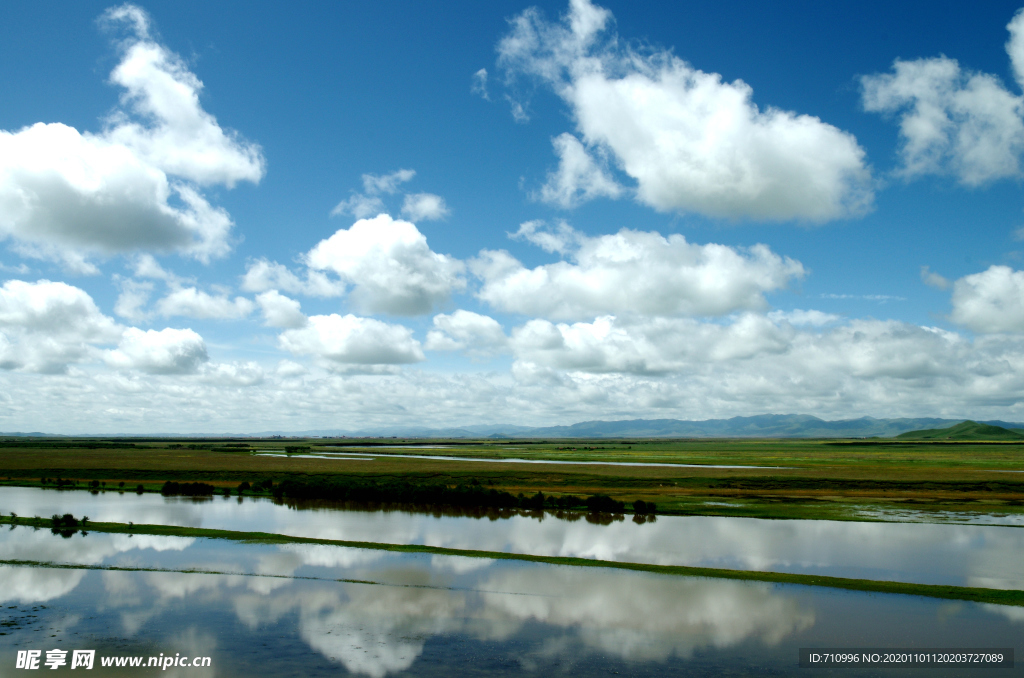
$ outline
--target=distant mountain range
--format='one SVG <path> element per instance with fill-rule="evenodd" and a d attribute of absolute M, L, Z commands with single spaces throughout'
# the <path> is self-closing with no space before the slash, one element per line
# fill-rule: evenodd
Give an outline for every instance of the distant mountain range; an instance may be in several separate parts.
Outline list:
<path fill-rule="evenodd" d="M 808 415 L 757 415 L 759 416 L 693 421 L 670 419 L 647 420 L 591 421 L 565 426 L 538 427 L 500 426 L 476 426 L 450 429 L 404 428 L 378 432 L 375 434 L 405 437 L 582 438 L 660 438 L 763 437 L 826 438 L 891 437 L 910 431 L 942 428 L 959 424 L 963 419 L 919 418 L 879 419 L 868 417 L 844 420 L 829 421 Z M 986 421 L 981 423 L 1010 429 L 1024 428 L 1024 424 L 999 421 Z"/>
<path fill-rule="evenodd" d="M 715 437 L 730 438 L 760 437 L 827 438 L 890 437 L 913 431 L 947 428 L 962 423 L 963 419 L 919 418 L 879 419 L 870 417 L 829 421 L 811 415 L 764 415 L 693 421 L 671 419 L 603 421 L 588 421 L 566 426 L 532 427 L 509 425 L 481 425 L 445 428 L 413 427 L 384 427 L 355 430 L 330 429 L 298 431 L 265 431 L 257 433 L 189 434 L 148 433 L 146 437 L 261 437 L 278 436 L 448 438 L 707 438 Z M 990 420 L 975 423 L 1009 429 L 1024 429 L 1024 423 Z M 0 433 L 7 436 L 44 436 L 44 433 Z M 140 437 L 133 434 L 115 434 L 130 437 Z"/>

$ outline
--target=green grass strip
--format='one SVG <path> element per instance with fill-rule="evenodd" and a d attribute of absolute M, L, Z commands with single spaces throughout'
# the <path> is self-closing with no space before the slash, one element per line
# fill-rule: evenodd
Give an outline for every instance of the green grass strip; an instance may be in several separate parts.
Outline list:
<path fill-rule="evenodd" d="M 666 575 L 756 581 L 774 583 L 824 587 L 858 591 L 919 596 L 1024 607 L 1024 591 L 872 580 L 801 574 L 611 561 L 574 557 L 550 556 L 452 548 L 413 544 L 400 544 L 312 538 L 261 532 L 249 532 L 162 525 L 129 525 L 121 523 L 103 523 L 89 521 L 85 529 L 91 532 L 218 539 L 256 544 L 314 544 L 403 553 L 411 553 L 518 561 L 577 567 L 596 567 L 648 572 Z M 50 528 L 50 519 L 0 517 L 0 523 Z"/>

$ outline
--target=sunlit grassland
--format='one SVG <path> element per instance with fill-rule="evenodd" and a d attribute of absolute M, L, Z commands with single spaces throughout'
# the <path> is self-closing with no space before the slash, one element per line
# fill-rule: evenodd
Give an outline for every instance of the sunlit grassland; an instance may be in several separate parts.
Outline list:
<path fill-rule="evenodd" d="M 133 490 L 140 482 L 146 491 L 157 491 L 164 481 L 201 481 L 232 490 L 242 481 L 301 479 L 329 475 L 454 485 L 475 483 L 514 494 L 579 495 L 606 494 L 626 503 L 638 499 L 656 502 L 660 513 L 844 519 L 863 517 L 862 509 L 912 509 L 927 512 L 1024 513 L 1024 462 L 1024 445 L 1019 443 L 921 442 L 766 439 L 708 440 L 468 440 L 339 439 L 231 440 L 14 438 L 0 441 L 0 483 L 37 486 L 41 477 L 71 479 L 84 483 L 100 481 L 104 490 Z M 512 459 L 579 462 L 614 462 L 600 465 L 523 464 Z M 357 453 L 372 460 L 308 458 L 338 452 Z M 696 466 L 618 466 L 613 463 L 691 464 Z M 446 456 L 457 459 L 418 459 L 414 455 Z M 492 462 L 459 461 L 458 457 L 483 458 Z M 751 466 L 756 468 L 717 468 L 713 465 Z"/>

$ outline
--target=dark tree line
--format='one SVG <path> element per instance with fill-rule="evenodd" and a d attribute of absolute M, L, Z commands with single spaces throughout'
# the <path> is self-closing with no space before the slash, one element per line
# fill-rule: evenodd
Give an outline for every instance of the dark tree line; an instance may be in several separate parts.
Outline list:
<path fill-rule="evenodd" d="M 530 496 L 484 487 L 475 481 L 468 484 L 463 483 L 453 486 L 437 483 L 415 483 L 403 480 L 380 480 L 355 477 L 336 476 L 302 480 L 287 479 L 276 484 L 270 479 L 251 485 L 252 490 L 272 493 L 275 497 L 302 500 L 318 499 L 345 502 L 387 503 L 534 510 L 582 510 L 599 513 L 623 513 L 626 509 L 625 503 L 604 495 L 592 495 L 586 498 L 574 495 L 547 496 L 540 492 Z M 633 503 L 634 511 L 641 513 L 655 513 L 655 504 L 639 501 Z M 247 482 L 238 487 L 240 493 L 250 489 Z"/>
<path fill-rule="evenodd" d="M 166 481 L 161 490 L 161 494 L 168 496 L 212 496 L 215 490 L 215 486 L 205 483 L 194 482 L 190 483 L 180 483 L 172 481 Z"/>

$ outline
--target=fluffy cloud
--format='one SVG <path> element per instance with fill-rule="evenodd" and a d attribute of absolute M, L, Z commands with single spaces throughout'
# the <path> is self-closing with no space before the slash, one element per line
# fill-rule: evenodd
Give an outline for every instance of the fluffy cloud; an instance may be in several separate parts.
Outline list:
<path fill-rule="evenodd" d="M 108 318 L 102 315 L 90 296 L 82 290 L 64 283 L 43 280 L 33 283 L 17 280 L 9 280 L 0 289 L 0 327 L 17 327 L 55 335 L 64 332 L 72 332 L 82 336 L 95 338 L 108 337 L 116 330 L 116 325 Z"/>
<path fill-rule="evenodd" d="M 976 332 L 983 333 L 1010 332 L 1024 332 L 1024 272 L 1013 270 L 1006 266 L 992 266 L 985 271 L 960 278 L 953 283 L 951 320 Z"/>
<path fill-rule="evenodd" d="M 225 295 L 213 296 L 194 287 L 189 287 L 174 290 L 156 304 L 159 313 L 164 316 L 182 316 L 200 319 L 238 319 L 247 317 L 255 308 L 254 302 L 244 297 L 236 297 L 232 300 Z"/>
<path fill-rule="evenodd" d="M 428 332 L 424 347 L 428 350 L 444 351 L 449 350 L 463 350 L 478 356 L 490 355 L 505 349 L 508 344 L 508 339 L 499 323 L 491 317 L 460 309 L 451 314 L 439 314 L 432 319 L 434 328 Z"/>
<path fill-rule="evenodd" d="M 416 174 L 415 170 L 409 169 L 401 169 L 389 174 L 381 175 L 366 174 L 362 175 L 362 181 L 366 192 L 370 194 L 392 194 L 397 192 L 399 185 L 407 182 L 414 178 Z"/>
<path fill-rule="evenodd" d="M 788 350 L 794 334 L 790 328 L 778 326 L 763 316 L 746 314 L 729 325 L 720 325 L 685 319 L 653 319 L 636 322 L 619 321 L 613 316 L 600 317 L 591 323 L 554 324 L 544 320 L 532 320 L 513 331 L 512 344 L 517 359 L 534 364 L 557 369 L 600 373 L 607 372 L 642 374 L 659 374 L 671 372 L 689 372 L 710 361 L 718 362 L 743 360 L 758 355 L 774 355 Z"/>
<path fill-rule="evenodd" d="M 361 220 L 386 213 L 387 209 L 382 196 L 396 194 L 400 186 L 414 178 L 417 173 L 411 169 L 403 169 L 384 175 L 362 174 L 363 193 L 354 192 L 346 199 L 337 204 L 331 212 L 331 217 L 347 213 Z M 435 220 L 444 218 L 450 211 L 443 198 L 433 193 L 405 193 L 401 210 L 403 215 L 414 221 Z"/>
<path fill-rule="evenodd" d="M 537 196 L 540 200 L 566 208 L 571 208 L 580 203 L 599 197 L 618 198 L 624 190 L 587 151 L 575 136 L 568 133 L 564 133 L 552 140 L 559 163 L 558 170 L 549 174 L 546 182 Z"/>
<path fill-rule="evenodd" d="M 125 56 L 111 74 L 111 81 L 127 90 L 121 99 L 137 115 L 151 124 L 145 126 L 130 119 L 124 111 L 114 115 L 114 125 L 106 131 L 110 139 L 136 151 L 144 161 L 170 174 L 204 184 L 222 184 L 232 188 L 237 181 L 259 182 L 265 172 L 264 162 L 259 147 L 238 138 L 237 134 L 224 132 L 213 116 L 202 109 L 198 98 L 203 85 L 179 57 L 155 42 L 150 36 L 148 16 L 136 6 L 124 5 L 105 12 L 104 19 L 113 24 L 128 24 L 135 30 L 122 45 Z"/>
<path fill-rule="evenodd" d="M 389 365 L 414 363 L 425 359 L 418 341 L 413 338 L 410 330 L 403 326 L 385 323 L 371 318 L 361 318 L 350 314 L 343 317 L 336 314 L 309 317 L 306 325 L 301 328 L 287 330 L 280 335 L 279 342 L 282 348 L 296 355 L 310 355 L 331 363 L 354 365 Z"/>
<path fill-rule="evenodd" d="M 104 14 L 105 22 L 130 29 L 130 35 L 120 43 L 123 57 L 111 75 L 111 81 L 125 89 L 121 108 L 111 116 L 101 134 L 82 132 L 61 123 L 39 123 L 15 132 L 0 131 L 0 238 L 9 238 L 23 255 L 58 259 L 81 273 L 97 271 L 86 259 L 92 253 L 106 254 L 144 249 L 175 250 L 204 261 L 228 253 L 231 219 L 224 210 L 211 205 L 195 186 L 221 184 L 230 187 L 239 181 L 259 182 L 265 170 L 260 148 L 223 129 L 198 103 L 202 84 L 177 56 L 150 38 L 147 15 L 128 4 Z"/>
<path fill-rule="evenodd" d="M 719 244 L 698 245 L 689 243 L 678 233 L 666 238 L 657 233 L 624 229 L 617 234 L 591 237 L 564 229 L 544 239 L 532 224 L 524 235 L 554 251 L 572 249 L 572 262 L 564 261 L 528 269 L 505 251 L 483 251 L 471 266 L 484 283 L 477 296 L 500 310 L 559 319 L 582 319 L 608 314 L 675 315 L 710 316 L 766 307 L 764 293 L 783 288 L 791 279 L 803 277 L 805 271 L 799 262 L 776 255 L 766 245 L 755 245 L 745 252 Z"/>
<path fill-rule="evenodd" d="M 426 193 L 418 193 L 416 194 L 407 194 L 404 199 L 402 210 L 403 215 L 414 221 L 435 220 L 440 219 L 448 215 L 450 211 L 442 197 L 434 194 Z"/>
<path fill-rule="evenodd" d="M 363 430 L 406 425 L 453 426 L 492 421 L 531 425 L 560 424 L 597 419 L 660 418 L 698 419 L 777 412 L 809 413 L 831 419 L 859 416 L 936 416 L 1024 421 L 1024 344 L 1008 333 L 973 337 L 893 321 L 851 320 L 821 329 L 745 314 L 721 322 L 700 322 L 690 319 L 602 319 L 598 321 L 553 326 L 562 345 L 540 346 L 513 331 L 510 343 L 516 352 L 512 370 L 454 372 L 338 362 L 324 356 L 333 340 L 355 334 L 327 327 L 312 336 L 303 327 L 298 348 L 317 350 L 308 366 L 286 361 L 264 368 L 263 381 L 239 389 L 236 381 L 211 378 L 220 368 L 200 365 L 196 374 L 168 375 L 155 379 L 131 370 L 106 371 L 85 366 L 39 378 L 0 369 L 0 430 L 43 430 L 66 433 L 155 430 L 201 432 L 331 429 Z M 417 358 L 416 344 L 404 328 L 396 329 L 400 357 Z M 383 337 L 363 341 L 364 352 L 386 352 L 392 333 L 385 331 Z M 352 358 L 351 342 L 337 353 Z"/>
<path fill-rule="evenodd" d="M 947 279 L 938 273 L 932 272 L 928 266 L 922 266 L 920 270 L 920 275 L 922 280 L 925 284 L 935 288 L 945 290 L 950 288 L 952 283 Z"/>
<path fill-rule="evenodd" d="M 121 335 L 122 328 L 110 318 L 102 314 L 91 297 L 83 290 L 63 283 L 44 280 L 33 283 L 17 280 L 9 280 L 0 289 L 0 368 L 49 373 L 64 372 L 68 365 L 88 357 L 93 350 L 93 344 L 115 343 Z"/>
<path fill-rule="evenodd" d="M 307 321 L 306 317 L 301 311 L 300 303 L 281 294 L 275 290 L 270 290 L 257 296 L 256 300 L 262 311 L 265 326 L 284 328 L 296 328 L 303 327 Z"/>
<path fill-rule="evenodd" d="M 433 252 L 414 224 L 382 214 L 372 219 L 359 220 L 350 229 L 340 229 L 328 239 L 321 241 L 306 256 L 306 262 L 311 269 L 333 271 L 354 287 L 349 298 L 364 312 L 409 315 L 428 313 L 448 300 L 452 292 L 464 288 L 463 263 L 449 256 Z"/>
<path fill-rule="evenodd" d="M 398 186 L 411 180 L 416 174 L 414 170 L 408 169 L 401 169 L 385 175 L 362 174 L 364 193 L 353 193 L 350 197 L 338 203 L 331 212 L 332 216 L 348 213 L 360 220 L 370 217 L 385 211 L 385 207 L 380 194 L 392 194 L 398 191 Z"/>
<path fill-rule="evenodd" d="M 902 173 L 908 177 L 929 174 L 953 174 L 965 185 L 976 186 L 999 178 L 1021 176 L 1020 158 L 1024 148 L 1024 98 L 1007 90 L 996 75 L 963 70 L 956 60 L 942 57 L 909 61 L 895 60 L 892 73 L 862 77 L 864 108 L 869 111 L 900 115 Z M 1018 12 L 1008 26 L 1011 37 L 1006 46 L 1018 83 L 1024 84 L 1024 13 Z"/>
<path fill-rule="evenodd" d="M 608 318 L 572 325 L 554 325 L 536 320 L 512 332 L 517 361 L 512 371 L 521 389 L 534 390 L 554 409 L 565 408 L 577 414 L 619 408 L 632 401 L 630 413 L 688 412 L 684 419 L 770 411 L 829 413 L 833 417 L 847 417 L 852 412 L 874 412 L 875 416 L 920 415 L 941 411 L 953 417 L 972 411 L 1012 407 L 1020 417 L 1024 398 L 1024 353 L 1017 342 L 990 340 L 971 342 L 954 333 L 892 321 L 852 321 L 827 331 L 798 331 L 784 323 L 773 323 L 761 316 L 745 315 L 726 325 L 667 319 L 630 323 Z"/>
<path fill-rule="evenodd" d="M 499 64 L 513 78 L 522 74 L 548 84 L 570 107 L 579 132 L 587 146 L 606 152 L 637 183 L 636 196 L 641 202 L 663 211 L 695 212 L 718 217 L 823 221 L 861 213 L 870 207 L 872 196 L 863 152 L 853 136 L 811 116 L 770 108 L 762 110 L 752 102 L 753 89 L 741 81 L 724 83 L 719 75 L 698 70 L 666 51 L 643 52 L 622 46 L 617 36 L 605 34 L 612 13 L 585 0 L 571 0 L 568 15 L 559 24 L 546 22 L 536 9 L 528 9 L 512 20 L 512 30 L 498 44 Z M 585 172 L 574 179 L 568 167 L 564 169 L 566 184 L 560 190 L 556 179 L 552 195 L 587 197 L 587 187 L 594 187 L 594 174 Z M 522 102 L 515 99 L 517 118 L 525 117 Z"/>
<path fill-rule="evenodd" d="M 338 203 L 331 211 L 331 216 L 335 216 L 347 213 L 353 215 L 358 219 L 367 218 L 386 211 L 384 203 L 378 196 L 369 196 L 359 193 L 355 193 L 348 198 Z"/>
<path fill-rule="evenodd" d="M 341 296 L 345 290 L 344 283 L 330 279 L 323 272 L 306 270 L 304 281 L 284 265 L 262 258 L 248 263 L 246 274 L 242 278 L 242 289 L 249 292 L 262 292 L 275 289 L 309 296 L 324 297 Z"/>
<path fill-rule="evenodd" d="M 135 321 L 143 320 L 149 315 L 143 308 L 148 302 L 153 289 L 153 283 L 146 281 L 139 281 L 131 279 L 116 278 L 121 291 L 115 303 L 114 311 L 118 316 Z"/>
<path fill-rule="evenodd" d="M 516 240 L 525 240 L 541 248 L 550 253 L 566 254 L 576 249 L 581 241 L 582 234 L 576 231 L 566 222 L 560 220 L 553 231 L 547 228 L 544 220 L 533 220 L 521 223 L 519 229 L 514 233 L 506 233 L 510 238 Z"/>
<path fill-rule="evenodd" d="M 114 368 L 136 370 L 152 374 L 187 374 L 196 372 L 208 359 L 206 346 L 201 336 L 190 329 L 179 329 L 167 328 L 159 331 L 153 330 L 144 331 L 137 328 L 127 328 L 116 349 L 106 353 L 105 361 Z"/>
<path fill-rule="evenodd" d="M 201 376 L 205 381 L 221 386 L 252 386 L 263 382 L 265 375 L 263 368 L 257 363 L 249 361 L 242 363 L 205 363 L 200 370 Z"/>

